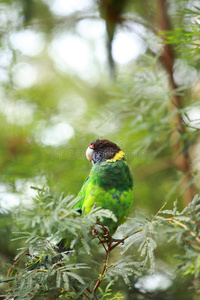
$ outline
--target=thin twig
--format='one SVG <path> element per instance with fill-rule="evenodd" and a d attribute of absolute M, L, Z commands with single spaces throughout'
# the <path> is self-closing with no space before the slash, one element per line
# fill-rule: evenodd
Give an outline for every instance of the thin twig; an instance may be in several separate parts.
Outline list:
<path fill-rule="evenodd" d="M 100 284 L 103 279 L 103 277 L 105 273 L 107 267 L 108 257 L 109 259 L 109 254 L 111 250 L 109 248 L 106 252 L 106 257 L 104 266 L 99 279 L 98 280 L 94 288 L 94 294 L 98 288 Z"/>
<path fill-rule="evenodd" d="M 84 293 L 82 294 L 88 299 L 90 299 L 88 295 Z"/>
<path fill-rule="evenodd" d="M 187 225 L 186 225 L 175 219 L 171 217 L 172 218 L 166 218 L 165 221 L 170 221 L 178 225 L 186 230 L 188 230 L 190 235 L 194 237 L 195 237 L 196 241 L 200 244 L 200 238 L 196 236 L 195 232 L 191 231 L 190 230 Z"/>
<path fill-rule="evenodd" d="M 17 265 L 24 256 L 29 255 L 30 257 L 30 254 L 26 252 L 27 253 L 25 253 L 19 257 L 19 258 L 13 265 L 13 267 L 9 268 L 8 272 L 7 277 L 10 278 L 13 268 Z M 8 287 L 11 288 L 9 281 L 8 283 Z"/>
<path fill-rule="evenodd" d="M 157 216 L 162 210 L 166 205 L 167 203 L 166 201 L 163 205 L 154 216 L 151 221 L 152 223 L 154 221 Z"/>

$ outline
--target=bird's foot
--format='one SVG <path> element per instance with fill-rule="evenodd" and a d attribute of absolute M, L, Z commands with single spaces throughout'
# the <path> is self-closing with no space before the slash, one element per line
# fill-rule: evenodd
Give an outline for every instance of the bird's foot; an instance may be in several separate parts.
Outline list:
<path fill-rule="evenodd" d="M 106 226 L 103 225 L 99 223 L 97 223 L 92 229 L 92 234 L 99 239 L 99 240 L 101 244 L 106 243 L 110 243 L 110 242 L 112 238 L 110 235 L 110 229 Z"/>
<path fill-rule="evenodd" d="M 113 238 L 110 234 L 110 229 L 106 226 L 103 225 L 99 223 L 98 222 L 95 226 L 94 228 L 93 226 L 92 234 L 99 239 L 99 243 L 104 245 L 107 244 L 110 249 L 113 249 L 120 244 L 124 244 L 124 240 L 127 238 L 119 239 L 117 239 Z"/>

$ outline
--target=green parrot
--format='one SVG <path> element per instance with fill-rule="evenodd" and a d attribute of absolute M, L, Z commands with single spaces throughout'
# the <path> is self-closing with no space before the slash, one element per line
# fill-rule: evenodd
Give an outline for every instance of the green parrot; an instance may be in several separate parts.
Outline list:
<path fill-rule="evenodd" d="M 125 158 L 124 152 L 114 143 L 106 139 L 100 139 L 100 138 L 90 143 L 90 144 L 86 151 L 86 157 L 93 165 L 89 175 L 85 181 L 78 195 L 79 200 L 74 208 L 81 214 L 88 214 L 94 205 L 98 206 L 104 209 L 108 209 L 113 212 L 117 219 L 117 223 L 110 218 L 105 218 L 101 225 L 107 226 L 110 231 L 110 235 L 113 235 L 119 225 L 123 224 L 128 216 L 132 207 L 133 199 L 133 179 Z M 59 252 L 66 251 L 66 248 L 69 248 L 69 241 L 65 238 L 60 240 L 56 246 L 57 246 Z"/>

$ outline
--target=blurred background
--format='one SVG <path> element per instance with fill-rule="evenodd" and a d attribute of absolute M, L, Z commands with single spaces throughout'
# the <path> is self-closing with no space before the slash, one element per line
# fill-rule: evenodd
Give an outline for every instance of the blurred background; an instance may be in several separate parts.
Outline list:
<path fill-rule="evenodd" d="M 31 206 L 31 199 L 36 193 L 30 186 L 42 187 L 47 184 L 54 192 L 77 195 L 91 167 L 85 156 L 85 151 L 90 142 L 100 137 L 112 140 L 124 150 L 129 165 L 133 174 L 135 183 L 133 213 L 142 212 L 151 217 L 168 201 L 167 207 L 171 207 L 173 202 L 177 199 L 181 208 L 190 202 L 199 189 L 200 145 L 199 141 L 200 115 L 199 93 L 200 94 L 199 51 L 200 1 L 180 0 L 77 0 L 73 1 L 61 0 L 1 0 L 0 5 L 0 166 L 1 171 L 0 184 L 0 278 L 6 275 L 8 262 L 12 263 L 17 251 L 16 243 L 11 242 L 17 217 L 17 206 Z M 151 278 L 146 278 L 136 284 L 147 292 L 166 290 L 174 284 L 163 275 L 155 275 Z M 168 251 L 170 246 L 164 245 L 159 266 L 170 272 L 174 261 Z M 165 299 L 189 299 L 185 291 L 181 294 L 174 289 L 174 297 Z M 134 299 L 128 291 L 124 291 L 128 299 Z M 177 282 L 176 287 L 180 288 Z"/>

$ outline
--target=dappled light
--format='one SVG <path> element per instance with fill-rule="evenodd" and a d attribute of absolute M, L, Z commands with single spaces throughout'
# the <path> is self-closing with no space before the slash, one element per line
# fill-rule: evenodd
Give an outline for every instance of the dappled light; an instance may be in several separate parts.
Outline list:
<path fill-rule="evenodd" d="M 0 146 L 0 299 L 10 300 L 15 299 L 29 300 L 72 299 L 109 300 L 113 299 L 154 300 L 197 300 L 200 292 L 200 212 L 200 200 L 198 195 L 200 186 L 200 71 L 199 54 L 200 8 L 199 1 L 185 0 L 147 0 L 141 1 L 121 0 L 2 0 L 0 4 Z"/>

